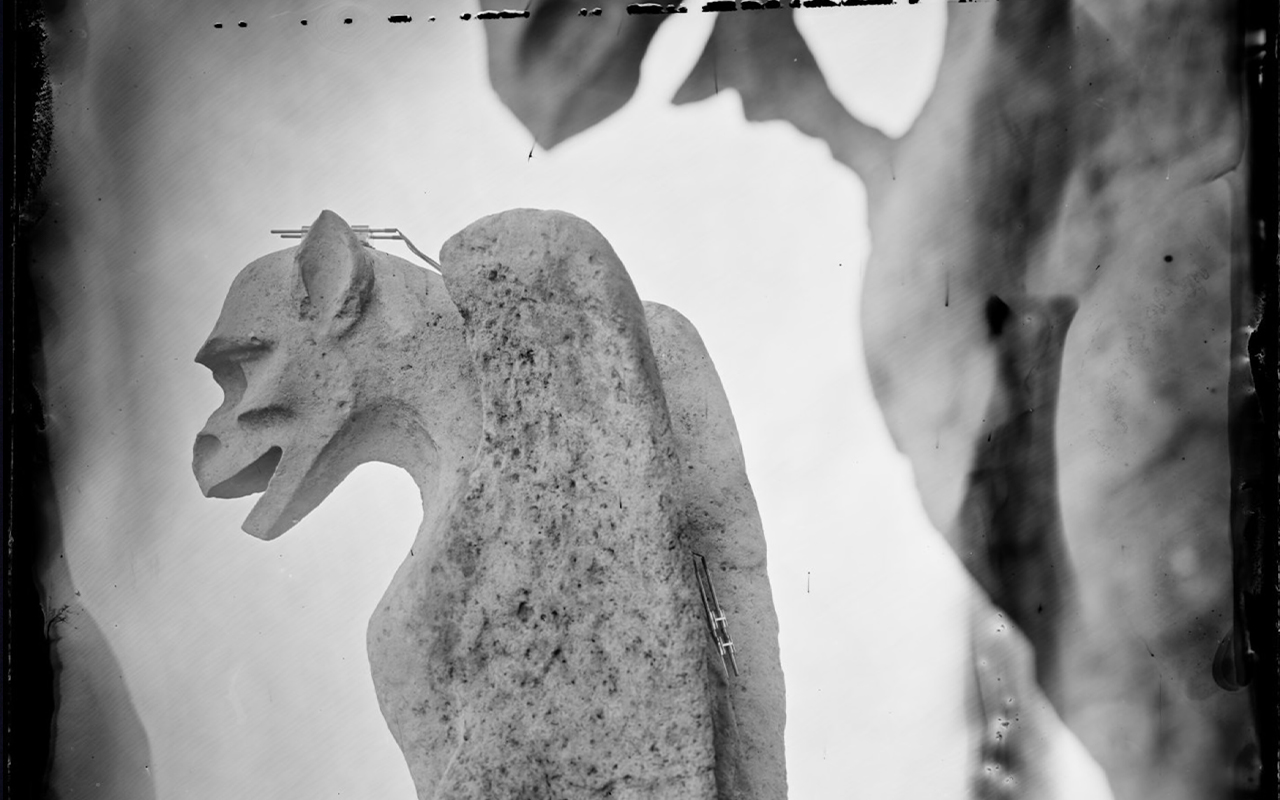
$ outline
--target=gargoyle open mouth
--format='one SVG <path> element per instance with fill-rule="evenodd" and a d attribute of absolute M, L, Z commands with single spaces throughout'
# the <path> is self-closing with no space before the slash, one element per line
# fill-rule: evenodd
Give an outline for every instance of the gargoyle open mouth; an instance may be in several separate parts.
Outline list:
<path fill-rule="evenodd" d="M 256 537 L 267 539 L 274 538 L 295 524 L 314 504 L 308 493 L 301 490 L 307 470 L 303 464 L 287 462 L 283 446 L 272 444 L 259 451 L 266 443 L 254 447 L 242 441 L 235 448 L 227 448 L 219 436 L 203 433 L 197 437 L 194 450 L 194 471 L 206 497 L 227 499 L 262 493 L 244 523 L 244 529 Z M 251 455 L 256 452 L 262 452 L 255 458 Z"/>
<path fill-rule="evenodd" d="M 282 449 L 277 446 L 269 449 L 260 457 L 231 477 L 216 484 L 208 489 L 207 496 L 213 498 L 235 498 L 266 491 L 283 455 Z"/>

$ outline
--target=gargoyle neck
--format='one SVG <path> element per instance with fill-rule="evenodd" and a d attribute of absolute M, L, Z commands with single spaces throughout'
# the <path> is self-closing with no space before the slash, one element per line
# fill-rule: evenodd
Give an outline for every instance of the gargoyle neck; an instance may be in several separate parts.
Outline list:
<path fill-rule="evenodd" d="M 425 501 L 469 466 L 481 434 L 479 389 L 460 317 L 442 284 L 422 270 L 383 271 L 364 320 L 344 347 L 352 366 L 359 438 L 366 443 L 360 454 L 367 460 L 377 460 L 403 467 L 413 477 Z"/>
<path fill-rule="evenodd" d="M 360 408 L 352 422 L 353 432 L 361 442 L 362 460 L 375 460 L 401 467 L 414 479 L 425 502 L 442 490 L 447 492 L 459 475 L 469 472 L 481 431 L 478 389 L 468 373 L 462 373 L 457 366 L 420 354 L 418 358 L 396 358 L 389 362 L 393 374 L 366 374 L 357 404 Z M 469 359 L 462 367 L 470 369 Z"/>

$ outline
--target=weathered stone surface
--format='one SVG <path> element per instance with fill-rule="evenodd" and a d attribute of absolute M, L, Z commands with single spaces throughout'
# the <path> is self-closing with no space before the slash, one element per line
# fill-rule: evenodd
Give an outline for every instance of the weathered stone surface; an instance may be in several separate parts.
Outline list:
<path fill-rule="evenodd" d="M 482 220 L 449 241 L 443 254 L 444 279 L 368 247 L 336 214 L 322 213 L 301 246 L 259 259 L 241 272 L 199 360 L 211 368 L 227 396 L 196 441 L 194 468 L 206 495 L 230 498 L 264 490 L 244 529 L 265 538 L 279 536 L 315 506 L 361 461 L 382 460 L 407 468 L 423 492 L 424 519 L 417 538 L 369 623 L 368 640 L 374 684 L 386 719 L 422 798 L 783 798 L 784 696 L 762 534 L 726 397 L 694 327 L 670 309 L 652 305 L 657 358 L 639 299 L 609 244 L 587 223 L 560 212 L 515 211 Z M 739 640 L 741 676 L 729 677 L 707 632 L 690 553 L 705 554 Z"/>
<path fill-rule="evenodd" d="M 785 691 L 778 650 L 778 624 L 766 568 L 765 541 L 730 406 L 705 346 L 693 325 L 676 311 L 660 304 L 645 302 L 646 317 L 682 466 L 679 483 L 685 515 L 685 540 L 692 550 L 706 557 L 720 603 L 729 617 L 729 631 L 737 648 L 738 676 L 727 675 L 716 645 L 707 637 L 708 673 L 717 693 L 717 775 L 721 798 L 755 798 L 781 800 L 787 795 L 784 749 Z"/>
<path fill-rule="evenodd" d="M 442 529 L 422 555 L 432 565 L 405 631 L 417 637 L 423 657 L 412 680 L 414 707 L 386 704 L 401 727 L 401 746 L 419 760 L 415 778 L 439 797 L 715 797 L 714 752 L 699 603 L 687 551 L 680 541 L 676 451 L 638 297 L 609 245 L 587 225 L 566 216 L 515 212 L 479 221 L 447 242 L 441 255 L 449 289 L 462 314 L 481 386 L 483 433 L 475 469 Z"/>

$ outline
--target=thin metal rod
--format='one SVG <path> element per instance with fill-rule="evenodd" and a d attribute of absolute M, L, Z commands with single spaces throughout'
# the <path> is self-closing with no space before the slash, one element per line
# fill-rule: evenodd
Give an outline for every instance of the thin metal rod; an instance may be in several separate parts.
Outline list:
<path fill-rule="evenodd" d="M 353 232 L 363 235 L 366 239 L 379 240 L 396 240 L 403 241 L 410 251 L 427 263 L 433 271 L 442 274 L 442 268 L 440 263 L 424 253 L 414 245 L 408 237 L 399 228 L 373 228 L 363 225 L 350 226 Z M 309 230 L 311 226 L 302 226 L 301 228 L 285 229 L 271 229 L 270 233 L 286 239 L 303 239 Z"/>
<path fill-rule="evenodd" d="M 727 631 L 727 619 L 718 602 L 705 557 L 697 553 L 693 553 L 694 559 L 695 573 L 710 632 L 727 670 L 732 670 L 734 677 L 739 675 L 735 656 L 736 648 Z"/>
<path fill-rule="evenodd" d="M 400 238 L 412 252 L 432 266 L 437 272 L 442 274 L 442 268 L 440 264 L 422 252 L 401 232 L 397 230 Z"/>

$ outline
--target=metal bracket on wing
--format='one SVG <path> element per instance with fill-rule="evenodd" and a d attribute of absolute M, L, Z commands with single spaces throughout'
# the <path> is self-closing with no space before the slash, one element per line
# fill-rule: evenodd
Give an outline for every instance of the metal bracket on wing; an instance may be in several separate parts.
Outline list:
<path fill-rule="evenodd" d="M 366 243 L 370 240 L 396 240 L 403 241 L 410 251 L 426 262 L 438 273 L 441 269 L 441 265 L 414 246 L 405 234 L 397 228 L 373 228 L 366 225 L 354 225 L 350 228 Z M 273 229 L 269 232 L 287 239 L 303 239 L 311 226 L 302 226 L 301 228 L 287 229 Z"/>
<path fill-rule="evenodd" d="M 700 554 L 693 553 L 694 566 L 709 631 L 718 649 L 727 670 L 731 670 L 734 676 L 739 675 L 735 657 L 736 649 L 727 632 L 727 619 L 718 602 L 708 569 L 706 558 Z"/>

